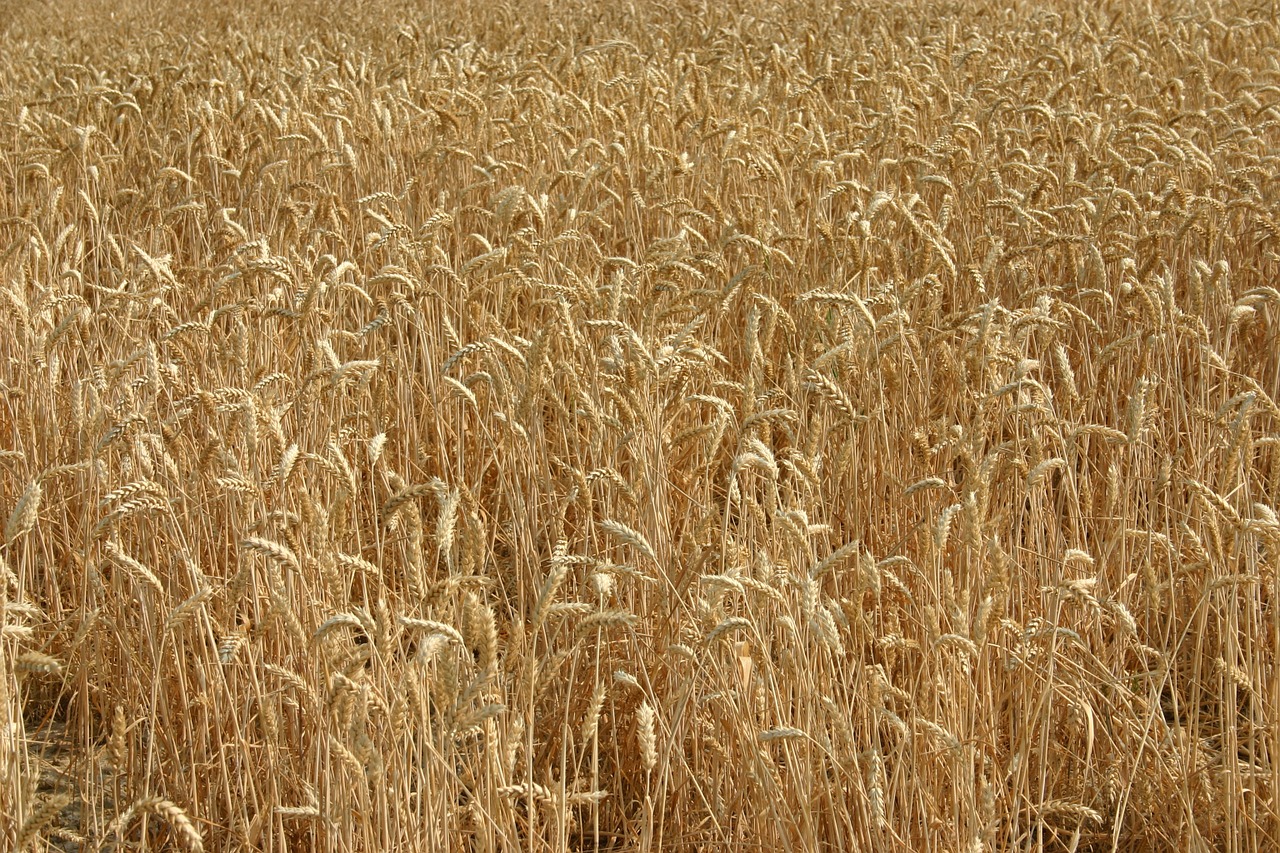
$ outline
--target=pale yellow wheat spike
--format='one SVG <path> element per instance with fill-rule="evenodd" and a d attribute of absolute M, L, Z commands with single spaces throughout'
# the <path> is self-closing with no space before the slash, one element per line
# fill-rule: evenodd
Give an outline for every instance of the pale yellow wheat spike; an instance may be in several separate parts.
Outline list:
<path fill-rule="evenodd" d="M 5 526 L 4 535 L 6 543 L 12 543 L 22 535 L 34 529 L 38 521 L 43 493 L 43 488 L 40 480 L 36 479 L 29 484 L 15 504 Z"/>
<path fill-rule="evenodd" d="M 646 699 L 641 705 L 637 713 L 637 722 L 638 730 L 637 735 L 642 761 L 646 770 L 652 771 L 656 768 L 658 757 L 657 753 L 656 712 Z"/>

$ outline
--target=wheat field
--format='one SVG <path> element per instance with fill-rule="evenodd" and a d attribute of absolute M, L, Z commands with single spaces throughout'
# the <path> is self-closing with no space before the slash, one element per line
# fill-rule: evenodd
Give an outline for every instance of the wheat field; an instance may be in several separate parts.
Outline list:
<path fill-rule="evenodd" d="M 0 5 L 0 850 L 10 851 L 1152 851 L 1270 851 L 1280 846 L 1280 289 L 1280 27 L 1271 2 L 637 0 L 633 3 L 217 4 L 59 1 Z"/>

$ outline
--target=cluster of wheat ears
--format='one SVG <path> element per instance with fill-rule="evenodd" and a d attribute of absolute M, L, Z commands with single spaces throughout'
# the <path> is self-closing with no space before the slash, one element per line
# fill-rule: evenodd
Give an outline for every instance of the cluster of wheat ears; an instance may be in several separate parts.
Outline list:
<path fill-rule="evenodd" d="M 1280 28 L 1270 3 L 847 3 L 747 0 L 626 4 L 272 5 L 255 11 L 120 1 L 86 11 L 7 4 L 0 98 L 0 842 L 3 850 L 414 850 L 1267 851 L 1280 844 L 1280 519 Z"/>

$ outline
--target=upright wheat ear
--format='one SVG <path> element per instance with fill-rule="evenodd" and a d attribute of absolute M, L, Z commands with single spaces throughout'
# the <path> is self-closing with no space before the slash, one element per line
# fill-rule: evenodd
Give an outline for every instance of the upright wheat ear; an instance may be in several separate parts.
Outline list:
<path fill-rule="evenodd" d="M 118 773 L 123 773 L 127 768 L 128 753 L 127 730 L 127 721 L 122 706 L 117 705 L 114 710 L 111 731 L 107 745 L 109 758 L 113 769 Z"/>
<path fill-rule="evenodd" d="M 637 712 L 637 737 L 643 765 L 647 771 L 653 771 L 657 764 L 656 712 L 646 699 Z"/>
<path fill-rule="evenodd" d="M 873 824 L 879 829 L 885 829 L 887 822 L 885 800 L 885 778 L 883 760 L 878 750 L 873 750 L 867 762 L 867 793 L 870 813 Z"/>
<path fill-rule="evenodd" d="M 580 736 L 583 741 L 588 741 L 597 735 L 601 711 L 602 711 L 607 693 L 606 685 L 602 682 L 596 689 L 593 695 L 587 712 L 584 718 L 580 731 Z"/>

